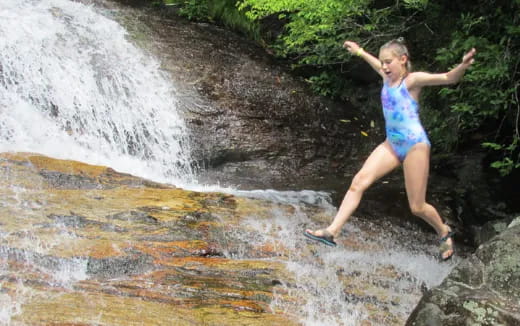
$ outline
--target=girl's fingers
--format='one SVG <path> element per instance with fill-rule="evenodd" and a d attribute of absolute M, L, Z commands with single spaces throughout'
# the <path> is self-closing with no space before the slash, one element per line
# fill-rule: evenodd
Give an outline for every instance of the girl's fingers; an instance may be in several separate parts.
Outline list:
<path fill-rule="evenodd" d="M 349 52 L 354 53 L 354 50 L 357 50 L 358 46 L 355 42 L 349 41 L 345 41 L 343 45 L 343 47 L 347 49 Z"/>
<path fill-rule="evenodd" d="M 473 48 L 471 50 L 464 55 L 463 59 L 463 63 L 470 64 L 472 64 L 474 62 L 474 58 L 473 58 L 476 52 L 476 50 L 477 49 Z"/>

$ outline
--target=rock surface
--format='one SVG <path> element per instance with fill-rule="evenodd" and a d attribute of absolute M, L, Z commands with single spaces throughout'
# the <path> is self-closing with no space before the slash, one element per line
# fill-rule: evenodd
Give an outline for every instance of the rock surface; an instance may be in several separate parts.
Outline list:
<path fill-rule="evenodd" d="M 307 241 L 301 234 L 305 224 L 322 223 L 331 216 L 330 210 L 315 204 L 294 205 L 217 193 L 203 193 L 183 190 L 117 172 L 109 168 L 56 159 L 28 153 L 1 153 L 0 161 L 0 324 L 20 325 L 300 325 L 302 319 L 328 321 L 341 326 L 343 318 L 356 318 L 360 325 L 402 325 L 407 314 L 420 298 L 424 285 L 419 273 L 406 262 L 399 267 L 395 262 L 411 255 L 428 264 L 438 265 L 426 256 L 431 246 L 420 244 L 429 236 L 415 230 L 405 231 L 392 228 L 387 222 L 369 223 L 353 218 L 350 228 L 357 231 L 337 240 L 341 247 L 335 250 Z M 419 253 L 395 246 L 403 231 L 409 235 L 406 240 Z M 447 271 L 441 269 L 431 277 L 442 277 Z"/>
<path fill-rule="evenodd" d="M 269 307 L 276 286 L 280 279 L 291 280 L 282 264 L 265 259 L 235 260 L 225 258 L 224 251 L 243 250 L 255 250 L 257 257 L 270 257 L 276 255 L 270 248 L 255 248 L 236 238 L 230 246 L 225 233 L 238 224 L 243 217 L 253 213 L 258 217 L 266 213 L 267 206 L 248 200 L 217 193 L 205 194 L 177 189 L 116 172 L 108 168 L 88 165 L 77 162 L 56 160 L 32 154 L 1 154 L 0 159 L 0 195 L 3 199 L 0 208 L 0 271 L 0 297 L 3 322 L 15 325 L 231 325 L 297 325 L 295 321 Z"/>
<path fill-rule="evenodd" d="M 520 217 L 518 217 L 507 229 L 479 247 L 475 253 L 456 267 L 441 285 L 429 291 L 422 299 L 406 323 L 407 326 L 422 326 L 491 325 L 495 326 L 502 325 L 520 325 Z"/>
<path fill-rule="evenodd" d="M 370 119 L 363 123 L 366 112 L 354 108 L 350 103 L 338 103 L 313 95 L 305 81 L 290 74 L 289 69 L 278 62 L 262 48 L 241 36 L 217 26 L 201 23 L 191 23 L 176 15 L 174 10 L 162 9 L 158 11 L 141 9 L 133 12 L 129 10 L 125 15 L 134 16 L 136 20 L 128 19 L 122 22 L 134 38 L 154 39 L 144 45 L 161 60 L 162 67 L 173 79 L 178 93 L 179 104 L 184 111 L 192 133 L 193 153 L 194 158 L 202 168 L 200 177 L 214 183 L 238 186 L 244 189 L 300 189 L 322 183 L 324 177 L 336 178 L 337 174 L 351 173 L 357 168 L 348 162 L 347 158 L 360 162 L 375 143 L 373 137 L 380 129 L 370 127 Z M 361 131 L 367 132 L 369 136 L 364 136 Z"/>

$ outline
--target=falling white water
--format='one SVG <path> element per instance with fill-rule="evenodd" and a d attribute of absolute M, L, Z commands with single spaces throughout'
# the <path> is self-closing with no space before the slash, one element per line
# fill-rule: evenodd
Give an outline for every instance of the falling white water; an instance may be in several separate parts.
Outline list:
<path fill-rule="evenodd" d="M 335 208 L 331 205 L 323 193 L 313 192 L 303 192 L 299 200 L 296 192 L 256 191 L 245 195 L 293 205 L 294 213 L 288 215 L 287 211 L 273 209 L 269 218 L 253 216 L 244 223 L 250 227 L 251 233 L 229 233 L 230 241 L 242 242 L 260 247 L 268 243 L 279 254 L 279 258 L 270 258 L 284 263 L 295 279 L 279 286 L 271 306 L 274 311 L 282 311 L 299 319 L 302 325 L 311 326 L 329 325 L 334 326 L 355 326 L 363 324 L 375 310 L 380 312 L 389 311 L 393 317 L 403 321 L 419 301 L 423 290 L 439 285 L 456 264 L 458 259 L 440 265 L 436 253 L 434 236 L 428 241 L 424 241 L 425 234 L 415 226 L 402 227 L 352 218 L 345 227 L 345 231 L 338 239 L 338 247 L 333 248 L 308 241 L 302 234 L 306 227 L 313 228 L 322 227 L 328 223 L 335 212 Z M 226 253 L 231 259 L 259 259 L 246 248 L 233 248 L 233 252 Z M 309 216 L 301 207 L 306 204 L 319 206 L 322 217 Z M 344 280 L 351 277 L 356 280 L 354 290 L 347 288 Z M 361 248 L 341 244 L 345 240 L 350 240 L 361 244 Z M 291 298 L 297 298 L 297 303 L 283 300 L 288 293 Z M 396 324 L 389 322 L 371 323 L 375 325 L 385 325 Z M 367 230 L 376 234 L 376 237 L 367 236 Z M 372 311 L 366 307 L 373 306 Z"/>
<path fill-rule="evenodd" d="M 0 151 L 33 152 L 57 158 L 70 159 L 98 165 L 110 166 L 116 170 L 163 182 L 180 184 L 193 182 L 193 172 L 190 166 L 188 135 L 184 122 L 177 111 L 176 92 L 169 79 L 162 73 L 156 60 L 132 44 L 125 30 L 117 23 L 99 13 L 100 9 L 76 1 L 64 0 L 1 0 L 0 5 Z M 47 275 L 46 281 L 66 289 L 87 278 L 87 258 L 54 259 L 49 253 L 55 247 L 62 247 L 76 240 L 75 235 L 62 232 L 59 237 L 50 242 L 29 231 L 16 235 L 23 241 L 19 245 L 30 249 L 11 249 L 7 243 L 0 243 L 0 262 L 6 262 L 13 256 L 26 266 L 27 272 Z M 31 300 L 32 290 L 24 285 L 21 277 L 14 292 L 3 289 L 4 283 L 0 282 L 0 325 L 9 324 L 13 316 L 20 314 L 25 301 Z M 0 205 L 20 212 L 20 222 L 31 218 L 26 211 L 31 211 L 24 199 L 25 189 L 12 185 L 10 189 L 13 195 L 2 199 Z M 8 264 L 0 266 L 0 278 L 16 277 Z M 0 230 L 2 239 L 7 239 L 11 235 Z M 8 173 L 1 178 L 10 178 Z"/>
<path fill-rule="evenodd" d="M 157 61 L 132 44 L 128 39 L 126 31 L 118 24 L 100 14 L 91 6 L 68 0 L 1 0 L 0 8 L 0 151 L 24 151 L 35 152 L 54 157 L 77 160 L 93 164 L 109 166 L 117 170 L 163 182 L 176 183 L 192 182 L 193 174 L 189 160 L 188 133 L 182 119 L 176 110 L 177 102 L 175 90 L 169 80 L 161 72 Z"/>

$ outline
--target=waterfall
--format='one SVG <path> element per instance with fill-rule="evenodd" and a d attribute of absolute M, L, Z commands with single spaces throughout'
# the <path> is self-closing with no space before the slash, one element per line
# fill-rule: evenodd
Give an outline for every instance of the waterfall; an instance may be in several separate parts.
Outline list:
<path fill-rule="evenodd" d="M 160 69 L 160 63 L 133 44 L 122 26 L 97 12 L 93 6 L 67 0 L 3 0 L 0 5 L 0 131 L 0 151 L 22 151 L 35 152 L 54 157 L 82 161 L 92 164 L 109 166 L 117 170 L 159 181 L 180 184 L 192 182 L 194 173 L 190 163 L 190 152 L 187 129 L 182 118 L 177 111 L 178 102 L 175 89 Z"/>

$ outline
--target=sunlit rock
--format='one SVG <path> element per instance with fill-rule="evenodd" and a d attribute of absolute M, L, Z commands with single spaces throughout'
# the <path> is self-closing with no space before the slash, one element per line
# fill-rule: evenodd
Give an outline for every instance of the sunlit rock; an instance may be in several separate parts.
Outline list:
<path fill-rule="evenodd" d="M 296 322 L 270 308 L 274 287 L 289 277 L 282 264 L 266 260 L 234 260 L 225 257 L 224 252 L 234 246 L 227 246 L 223 234 L 231 228 L 240 228 L 240 220 L 253 209 L 247 200 L 216 193 L 205 194 L 186 191 L 119 173 L 108 168 L 88 165 L 78 162 L 57 160 L 32 154 L 1 154 L 0 159 L 2 174 L 0 191 L 3 199 L 0 209 L 2 279 L 0 283 L 4 303 L 12 322 L 26 324 L 119 324 L 174 325 L 244 325 L 292 325 Z M 273 256 L 274 250 L 262 247 L 263 256 Z M 244 245 L 245 250 L 255 250 L 254 246 Z"/>

